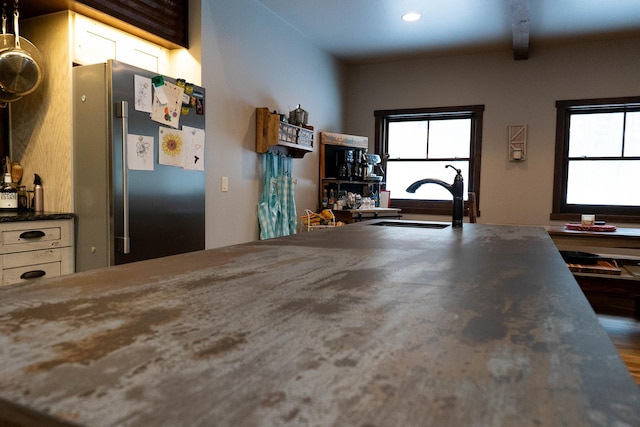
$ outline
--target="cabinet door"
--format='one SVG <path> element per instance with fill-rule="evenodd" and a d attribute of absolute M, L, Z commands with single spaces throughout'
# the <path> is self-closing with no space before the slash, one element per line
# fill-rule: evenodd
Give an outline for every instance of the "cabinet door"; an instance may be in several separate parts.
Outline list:
<path fill-rule="evenodd" d="M 101 29 L 97 25 L 93 26 L 90 22 L 76 15 L 73 48 L 74 62 L 78 64 L 83 65 L 106 62 L 107 60 L 116 58 L 116 41 L 114 36 L 102 31 L 98 31 Z"/>
<path fill-rule="evenodd" d="M 114 28 L 77 14 L 74 14 L 74 33 L 73 44 L 74 62 L 81 65 L 100 63 L 113 59 L 160 74 L 168 74 L 168 50 Z"/>

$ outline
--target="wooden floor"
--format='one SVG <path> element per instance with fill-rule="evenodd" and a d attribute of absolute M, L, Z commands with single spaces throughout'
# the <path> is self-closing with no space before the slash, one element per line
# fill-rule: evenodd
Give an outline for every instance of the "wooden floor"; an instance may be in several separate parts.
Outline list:
<path fill-rule="evenodd" d="M 606 297 L 595 295 L 587 295 L 587 298 L 598 315 L 600 322 L 604 328 L 609 334 L 621 357 L 638 384 L 640 384 L 640 320 L 633 317 L 633 304 L 629 299 Z"/>

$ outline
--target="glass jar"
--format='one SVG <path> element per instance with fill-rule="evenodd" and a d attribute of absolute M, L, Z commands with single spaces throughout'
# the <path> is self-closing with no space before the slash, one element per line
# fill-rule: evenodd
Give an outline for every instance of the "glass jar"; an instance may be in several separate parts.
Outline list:
<path fill-rule="evenodd" d="M 0 189 L 0 210 L 18 210 L 18 192 L 16 186 L 12 182 L 10 173 L 6 173 L 4 176 L 4 181 Z"/>
<path fill-rule="evenodd" d="M 26 186 L 18 186 L 17 190 L 18 198 L 18 209 L 24 211 L 29 210 L 29 197 L 28 192 L 26 188 Z"/>

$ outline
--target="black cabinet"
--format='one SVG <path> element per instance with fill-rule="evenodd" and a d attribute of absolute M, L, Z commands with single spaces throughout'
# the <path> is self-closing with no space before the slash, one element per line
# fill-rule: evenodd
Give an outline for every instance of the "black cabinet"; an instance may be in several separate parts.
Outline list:
<path fill-rule="evenodd" d="M 368 137 L 324 132 L 320 132 L 320 185 L 319 198 L 320 208 L 333 208 L 331 201 L 332 196 L 335 201 L 350 192 L 358 195 L 362 198 L 371 198 L 377 206 L 382 182 L 362 179 L 366 174 L 363 168 L 367 167 L 362 163 L 362 156 L 368 149 Z"/>

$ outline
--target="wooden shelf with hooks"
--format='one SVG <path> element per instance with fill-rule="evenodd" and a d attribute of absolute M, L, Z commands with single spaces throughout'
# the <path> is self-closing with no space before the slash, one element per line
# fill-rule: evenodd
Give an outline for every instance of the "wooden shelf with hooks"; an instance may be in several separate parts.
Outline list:
<path fill-rule="evenodd" d="M 288 155 L 294 158 L 301 158 L 306 154 L 313 151 L 313 147 L 314 133 L 313 129 L 293 125 L 280 121 L 280 115 L 275 113 L 271 113 L 268 108 L 256 108 L 256 152 L 261 153 L 269 152 Z"/>

